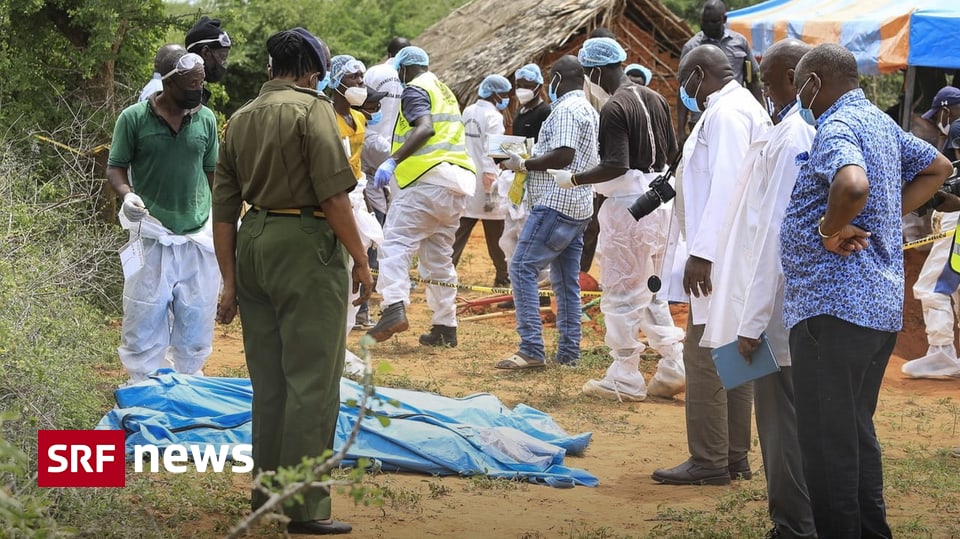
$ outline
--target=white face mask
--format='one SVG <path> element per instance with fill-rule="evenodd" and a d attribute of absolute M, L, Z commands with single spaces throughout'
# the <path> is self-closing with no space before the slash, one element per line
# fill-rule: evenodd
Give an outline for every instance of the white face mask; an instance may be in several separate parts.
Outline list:
<path fill-rule="evenodd" d="M 359 87 L 353 87 L 347 88 L 343 95 L 351 106 L 361 106 L 366 101 L 367 95 L 367 88 L 361 86 Z"/>
<path fill-rule="evenodd" d="M 524 88 L 517 88 L 516 91 L 517 99 L 521 105 L 525 105 L 529 102 L 532 101 L 536 94 L 533 90 L 528 89 Z"/>

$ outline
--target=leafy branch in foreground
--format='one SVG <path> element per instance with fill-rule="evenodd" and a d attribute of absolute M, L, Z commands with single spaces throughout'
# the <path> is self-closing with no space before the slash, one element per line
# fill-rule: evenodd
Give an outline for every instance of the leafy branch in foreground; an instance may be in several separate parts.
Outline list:
<path fill-rule="evenodd" d="M 359 402 L 358 418 L 350 432 L 342 448 L 335 453 L 328 449 L 322 456 L 314 458 L 305 458 L 299 466 L 281 468 L 275 471 L 260 471 L 254 478 L 254 488 L 263 493 L 267 498 L 263 504 L 231 529 L 228 538 L 232 539 L 241 537 L 263 518 L 278 512 L 286 500 L 296 499 L 308 490 L 314 488 L 329 488 L 337 485 L 352 486 L 360 482 L 367 464 L 364 459 L 360 459 L 353 473 L 346 479 L 333 479 L 330 474 L 343 460 L 358 436 L 363 417 L 374 416 L 384 426 L 389 425 L 389 418 L 369 410 L 368 401 L 374 395 L 373 372 L 369 349 L 375 342 L 371 336 L 365 336 L 360 339 L 361 352 L 364 362 L 364 370 L 361 380 L 363 391 L 362 397 Z M 354 497 L 356 501 L 363 498 L 363 492 L 355 492 Z"/>

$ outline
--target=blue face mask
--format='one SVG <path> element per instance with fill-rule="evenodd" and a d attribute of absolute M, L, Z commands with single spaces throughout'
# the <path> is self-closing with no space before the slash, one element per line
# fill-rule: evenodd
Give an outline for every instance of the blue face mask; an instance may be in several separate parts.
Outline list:
<path fill-rule="evenodd" d="M 496 105 L 497 110 L 501 111 L 506 110 L 509 104 L 509 98 L 502 98 Z"/>
<path fill-rule="evenodd" d="M 327 72 L 324 77 L 318 81 L 316 89 L 318 93 L 322 93 L 330 84 L 330 74 L 331 73 Z"/>
<path fill-rule="evenodd" d="M 797 94 L 797 102 L 799 109 L 799 113 L 802 119 L 811 126 L 816 127 L 817 125 L 817 121 L 811 108 L 807 107 L 804 107 L 801 100 L 800 95 L 807 84 L 812 78 L 812 74 L 803 84 Z M 810 103 L 811 107 L 819 92 L 819 88 Z"/>
<path fill-rule="evenodd" d="M 558 100 L 558 98 L 555 87 L 552 80 L 548 88 L 548 96 L 552 103 Z M 562 80 L 562 75 L 559 73 L 557 73 L 556 78 L 556 88 L 558 88 L 561 80 Z"/>
<path fill-rule="evenodd" d="M 366 125 L 371 126 L 377 125 L 382 119 L 382 111 L 378 111 L 371 114 L 371 116 L 368 120 Z"/>
<path fill-rule="evenodd" d="M 697 101 L 696 96 L 698 93 L 703 80 L 702 75 L 693 96 L 690 96 L 687 92 L 686 87 L 695 72 L 691 72 L 686 81 L 680 86 L 680 97 L 683 104 L 687 109 L 693 112 L 702 112 Z"/>

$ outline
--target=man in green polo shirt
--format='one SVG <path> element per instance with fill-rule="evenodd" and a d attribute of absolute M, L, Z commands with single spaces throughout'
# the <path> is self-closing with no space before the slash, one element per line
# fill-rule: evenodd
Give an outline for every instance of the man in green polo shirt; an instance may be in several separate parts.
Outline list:
<path fill-rule="evenodd" d="M 130 243 L 121 255 L 124 260 L 123 322 L 119 356 L 133 383 L 144 380 L 152 372 L 172 362 L 178 373 L 200 374 L 204 362 L 211 352 L 214 322 L 220 278 L 213 250 L 210 216 L 212 179 L 218 152 L 217 126 L 214 114 L 200 103 L 204 74 L 203 59 L 179 46 L 163 46 L 158 53 L 157 65 L 162 67 L 163 91 L 124 110 L 117 120 L 108 161 L 107 177 L 123 201 L 120 213 L 120 225 L 130 232 Z"/>

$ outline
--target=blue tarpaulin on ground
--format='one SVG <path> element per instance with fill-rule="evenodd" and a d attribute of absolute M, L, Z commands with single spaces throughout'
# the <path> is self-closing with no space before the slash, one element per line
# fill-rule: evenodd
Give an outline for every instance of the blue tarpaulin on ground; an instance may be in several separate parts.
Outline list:
<path fill-rule="evenodd" d="M 385 470 L 416 472 L 434 475 L 486 475 L 495 477 L 518 478 L 559 487 L 578 485 L 596 486 L 599 479 L 583 470 L 565 467 L 564 456 L 584 453 L 592 433 L 569 435 L 560 428 L 548 414 L 521 404 L 510 410 L 491 394 L 476 394 L 459 400 L 430 393 L 379 387 L 369 405 L 372 410 L 391 419 L 385 427 L 374 417 L 363 417 L 360 434 L 348 453 L 348 465 L 360 458 L 374 459 Z M 119 389 L 115 393 L 118 406 L 103 417 L 96 428 L 125 430 L 127 459 L 132 460 L 134 446 L 148 444 L 160 446 L 200 444 L 231 445 L 251 442 L 251 408 L 252 390 L 249 379 L 187 376 L 161 370 L 145 382 Z M 341 404 L 334 449 L 339 451 L 358 419 L 356 406 L 347 403 L 361 400 L 363 387 L 347 379 L 341 379 Z"/>

